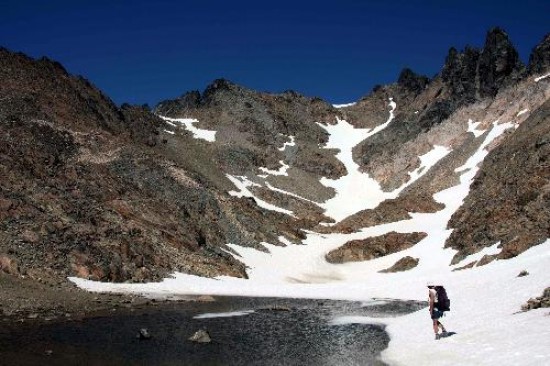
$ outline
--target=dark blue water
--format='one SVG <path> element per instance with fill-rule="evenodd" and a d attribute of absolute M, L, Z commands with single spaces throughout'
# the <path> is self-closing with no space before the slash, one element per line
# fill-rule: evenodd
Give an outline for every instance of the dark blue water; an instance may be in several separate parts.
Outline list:
<path fill-rule="evenodd" d="M 4 325 L 0 331 L 0 365 L 355 365 L 383 365 L 377 358 L 381 350 L 387 347 L 389 339 L 382 326 L 363 324 L 331 325 L 330 321 L 339 316 L 361 315 L 368 316 L 395 316 L 417 310 L 426 304 L 415 302 L 390 302 L 384 305 L 364 306 L 358 302 L 317 300 L 242 298 L 219 298 L 213 303 L 188 302 L 164 304 L 159 306 L 73 321 L 37 324 Z M 197 319 L 192 317 L 205 313 L 227 312 L 253 309 L 254 313 L 243 316 Z M 212 343 L 198 344 L 187 340 L 198 329 L 206 329 L 212 337 Z M 139 340 L 136 336 L 140 328 L 147 328 L 152 337 L 148 340 Z"/>

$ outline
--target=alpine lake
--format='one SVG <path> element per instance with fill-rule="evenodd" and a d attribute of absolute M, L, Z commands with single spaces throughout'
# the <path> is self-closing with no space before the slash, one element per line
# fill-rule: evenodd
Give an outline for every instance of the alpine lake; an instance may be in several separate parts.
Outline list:
<path fill-rule="evenodd" d="M 367 302 L 276 298 L 217 297 L 211 302 L 185 301 L 168 301 L 149 308 L 127 309 L 90 315 L 81 319 L 46 322 L 4 323 L 0 330 L 0 364 L 8 366 L 27 365 L 281 365 L 385 365 L 379 358 L 380 352 L 388 346 L 389 338 L 382 324 L 340 324 L 334 319 L 351 316 L 362 316 L 374 318 L 396 317 L 427 307 L 427 302 L 380 299 Z M 194 342 L 188 339 L 199 330 L 206 330 L 212 341 L 203 343 Z M 146 330 L 144 334 L 140 337 L 140 330 Z"/>

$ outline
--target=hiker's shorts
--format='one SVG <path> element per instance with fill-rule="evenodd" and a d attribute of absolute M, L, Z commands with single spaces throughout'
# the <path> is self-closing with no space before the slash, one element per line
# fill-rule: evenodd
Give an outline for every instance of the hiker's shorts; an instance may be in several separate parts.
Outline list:
<path fill-rule="evenodd" d="M 434 309 L 431 314 L 431 319 L 436 320 L 441 318 L 444 314 L 444 312 L 437 309 Z"/>

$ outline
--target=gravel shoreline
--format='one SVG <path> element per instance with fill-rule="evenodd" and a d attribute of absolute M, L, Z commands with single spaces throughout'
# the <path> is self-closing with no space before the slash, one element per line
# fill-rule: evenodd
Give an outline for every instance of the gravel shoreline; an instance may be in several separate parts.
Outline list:
<path fill-rule="evenodd" d="M 93 293 L 80 289 L 67 280 L 57 282 L 51 279 L 43 280 L 38 280 L 22 277 L 16 277 L 0 272 L 0 321 L 5 322 L 45 322 L 87 318 L 99 314 L 150 307 L 167 302 L 165 300 L 151 299 L 136 295 L 100 293 Z M 189 296 L 179 299 L 186 301 L 211 301 L 211 297 L 195 296 Z"/>

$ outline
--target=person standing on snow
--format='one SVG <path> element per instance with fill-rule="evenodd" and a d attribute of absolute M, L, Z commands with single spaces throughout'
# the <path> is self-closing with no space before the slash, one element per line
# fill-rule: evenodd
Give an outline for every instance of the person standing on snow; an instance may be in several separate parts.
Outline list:
<path fill-rule="evenodd" d="M 429 310 L 431 318 L 433 322 L 433 328 L 435 335 L 436 340 L 440 339 L 443 334 L 444 336 L 447 332 L 444 326 L 439 320 L 444 314 L 444 311 L 438 308 L 438 297 L 435 284 L 429 282 L 427 286 L 429 290 Z M 443 333 L 439 334 L 439 329 L 440 327 Z"/>

